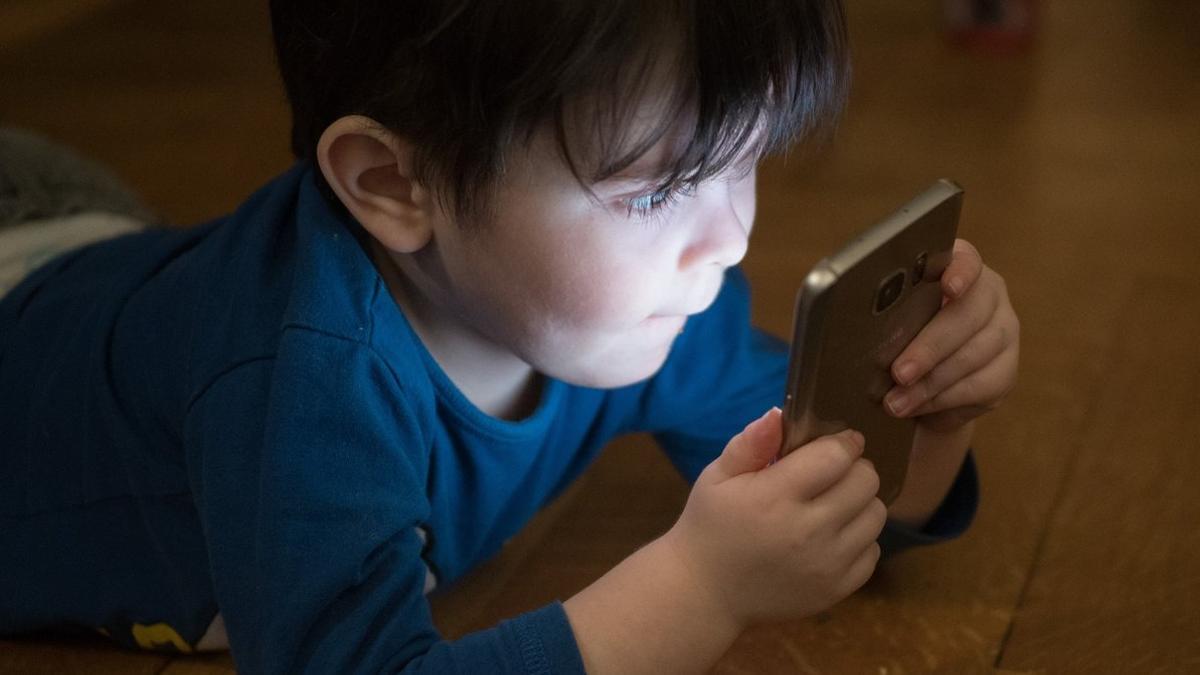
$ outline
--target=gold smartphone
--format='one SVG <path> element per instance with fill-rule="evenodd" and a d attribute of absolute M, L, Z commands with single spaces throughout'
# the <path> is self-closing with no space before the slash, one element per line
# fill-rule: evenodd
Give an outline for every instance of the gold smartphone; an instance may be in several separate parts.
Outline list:
<path fill-rule="evenodd" d="M 951 259 L 963 196 L 962 187 L 944 178 L 895 212 L 848 242 L 840 251 L 816 264 L 805 279 L 796 299 L 784 420 L 782 455 L 822 435 L 853 427 L 866 437 L 864 457 L 873 462 L 880 477 L 879 499 L 890 505 L 903 487 L 915 432 L 915 420 L 894 418 L 884 408 L 883 397 L 896 384 L 890 375 L 892 362 L 942 307 L 941 276 Z"/>

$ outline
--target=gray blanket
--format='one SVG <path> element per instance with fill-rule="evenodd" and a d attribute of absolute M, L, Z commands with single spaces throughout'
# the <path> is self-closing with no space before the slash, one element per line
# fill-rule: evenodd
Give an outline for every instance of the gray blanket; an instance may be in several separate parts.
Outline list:
<path fill-rule="evenodd" d="M 104 166 L 80 156 L 69 149 L 25 130 L 0 127 L 0 228 L 29 221 L 55 218 L 86 212 L 99 212 L 125 216 L 147 223 L 159 220 L 140 201 L 135 194 Z"/>

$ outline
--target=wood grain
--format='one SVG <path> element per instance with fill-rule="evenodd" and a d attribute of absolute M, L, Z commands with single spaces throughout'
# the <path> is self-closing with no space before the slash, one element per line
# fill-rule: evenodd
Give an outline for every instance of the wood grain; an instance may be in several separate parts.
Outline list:
<path fill-rule="evenodd" d="M 817 618 L 749 630 L 717 666 L 718 673 L 835 673 L 1194 672 L 1200 669 L 1200 596 L 1197 474 L 1200 307 L 1200 222 L 1200 3 L 1131 0 L 1065 0 L 1041 3 L 1037 41 L 1030 52 L 1000 59 L 956 50 L 942 40 L 933 3 L 848 2 L 856 71 L 850 106 L 833 145 L 769 162 L 761 170 L 757 224 L 744 267 L 755 289 L 755 322 L 780 336 L 789 330 L 794 289 L 808 267 L 851 233 L 889 211 L 937 177 L 954 177 L 968 189 L 961 232 L 1005 278 L 1023 323 L 1020 386 L 1001 409 L 981 420 L 975 444 L 984 497 L 975 527 L 959 541 L 887 560 L 863 591 Z M 105 7 L 93 2 L 73 21 L 56 18 L 0 44 L 0 122 L 39 130 L 109 164 L 174 224 L 185 224 L 224 213 L 286 164 L 287 115 L 271 61 L 266 15 L 261 3 L 113 1 Z M 487 564 L 431 599 L 436 622 L 448 637 L 456 637 L 577 591 L 673 523 L 688 490 L 647 438 L 614 442 L 588 474 Z M 0 673 L 230 673 L 234 662 L 226 655 L 175 658 L 123 651 L 99 640 L 0 640 Z"/>
<path fill-rule="evenodd" d="M 10 639 L 0 639 L 0 675 L 59 675 L 75 673 L 85 673 L 89 675 L 156 675 L 170 663 L 172 656 L 165 654 L 137 652 L 121 649 L 99 636 L 64 637 L 50 636 L 40 636 Z"/>
<path fill-rule="evenodd" d="M 1196 481 L 1200 468 L 1200 369 L 1196 365 L 1197 338 L 1200 334 L 1200 284 L 1196 278 L 1142 274 L 1120 304 L 1124 328 L 1114 349 L 1105 355 L 1106 376 L 1091 398 L 1090 427 L 1078 437 L 1076 454 L 1047 530 L 1000 664 L 1010 668 L 1046 667 L 1059 672 L 1098 672 L 1122 663 L 1139 672 L 1195 672 L 1200 666 L 1200 539 L 1197 535 L 1200 512 Z"/>

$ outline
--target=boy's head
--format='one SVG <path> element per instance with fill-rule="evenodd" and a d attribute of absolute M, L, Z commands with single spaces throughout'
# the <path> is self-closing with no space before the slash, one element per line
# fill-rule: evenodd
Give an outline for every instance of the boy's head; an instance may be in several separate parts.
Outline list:
<path fill-rule="evenodd" d="M 737 155 L 757 124 L 765 130 L 760 152 L 778 150 L 800 137 L 829 129 L 840 110 L 848 78 L 844 21 L 840 0 L 604 0 L 337 0 L 271 0 L 271 14 L 277 57 L 293 113 L 292 150 L 298 157 L 315 161 L 320 134 L 338 118 L 352 114 L 364 115 L 413 143 L 415 175 L 462 215 L 480 215 L 504 166 L 506 151 L 542 127 L 552 126 L 565 161 L 584 182 L 602 179 L 625 168 L 668 132 L 683 133 L 686 142 L 675 148 L 658 178 L 661 187 L 711 178 Z M 661 97 L 663 116 L 633 135 L 630 122 L 647 96 Z M 666 68 L 665 80 L 651 78 L 656 68 Z"/>
<path fill-rule="evenodd" d="M 676 0 L 430 0 L 425 2 L 272 0 L 271 9 L 278 59 L 293 112 L 292 150 L 320 167 L 327 194 L 352 214 L 399 265 L 412 293 L 430 311 L 460 323 L 548 374 L 581 384 L 612 387 L 648 376 L 661 364 L 686 315 L 702 310 L 714 297 L 724 270 L 743 256 L 754 210 L 753 169 L 761 155 L 830 129 L 841 107 L 848 78 L 843 14 L 838 0 L 757 0 L 753 2 Z"/>

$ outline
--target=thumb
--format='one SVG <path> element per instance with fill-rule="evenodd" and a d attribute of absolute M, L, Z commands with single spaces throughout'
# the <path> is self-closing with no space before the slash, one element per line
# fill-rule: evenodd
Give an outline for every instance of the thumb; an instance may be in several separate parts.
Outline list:
<path fill-rule="evenodd" d="M 732 438 L 720 456 L 713 463 L 718 480 L 730 478 L 741 474 L 760 470 L 768 465 L 778 454 L 782 440 L 781 412 L 779 408 L 772 408 L 761 417 L 747 425 L 744 430 Z"/>

